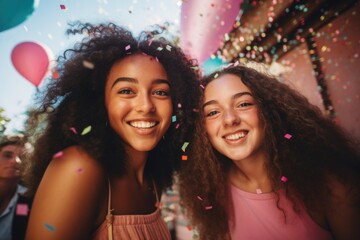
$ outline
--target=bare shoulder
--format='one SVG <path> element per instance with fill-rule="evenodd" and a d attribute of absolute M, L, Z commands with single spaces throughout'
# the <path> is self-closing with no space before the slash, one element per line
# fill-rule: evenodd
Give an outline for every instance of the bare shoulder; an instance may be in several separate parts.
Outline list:
<path fill-rule="evenodd" d="M 345 239 L 343 240 L 352 239 L 360 239 L 360 200 L 359 193 L 360 195 L 358 184 L 350 182 L 345 184 L 334 177 L 329 177 L 329 183 L 330 191 L 328 197 L 325 201 L 327 201 L 326 208 L 326 218 L 331 231 L 335 239 Z"/>
<path fill-rule="evenodd" d="M 99 213 L 98 207 L 104 197 L 104 189 L 106 185 L 106 174 L 98 161 L 92 157 L 83 149 L 77 146 L 71 146 L 58 153 L 55 153 L 53 158 L 46 170 L 35 196 L 29 222 L 27 234 L 27 239 L 84 239 L 89 238 L 94 226 L 95 220 Z"/>

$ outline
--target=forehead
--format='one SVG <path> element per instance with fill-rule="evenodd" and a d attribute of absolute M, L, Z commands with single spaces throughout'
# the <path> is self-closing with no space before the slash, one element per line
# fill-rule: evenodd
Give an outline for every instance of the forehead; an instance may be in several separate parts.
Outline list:
<path fill-rule="evenodd" d="M 210 99 L 221 97 L 232 96 L 240 92 L 247 92 L 252 93 L 250 89 L 241 81 L 241 78 L 236 75 L 232 74 L 225 74 L 213 80 L 206 86 L 204 94 L 204 99 L 206 100 L 212 98 Z"/>
<path fill-rule="evenodd" d="M 3 147 L 0 150 L 1 153 L 6 152 L 12 152 L 16 154 L 20 153 L 21 149 L 21 146 L 17 145 L 7 145 Z"/>
<path fill-rule="evenodd" d="M 161 63 L 157 61 L 155 57 L 143 54 L 133 54 L 135 55 L 130 55 L 126 57 L 115 62 L 111 68 L 108 77 L 111 81 L 112 78 L 117 78 L 122 76 L 127 77 L 133 77 L 135 78 L 141 76 L 151 76 L 155 78 L 159 78 L 166 79 L 167 75 L 166 71 Z"/>

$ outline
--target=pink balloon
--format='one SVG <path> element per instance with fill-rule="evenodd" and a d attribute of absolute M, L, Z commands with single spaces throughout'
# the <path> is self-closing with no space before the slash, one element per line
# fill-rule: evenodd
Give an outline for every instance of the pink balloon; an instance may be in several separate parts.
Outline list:
<path fill-rule="evenodd" d="M 49 69 L 49 51 L 46 47 L 34 42 L 22 42 L 14 47 L 11 54 L 11 59 L 14 66 L 17 71 L 30 82 L 37 87 L 41 82 L 43 80 Z"/>
<path fill-rule="evenodd" d="M 181 20 L 180 24 L 181 40 L 180 44 L 183 50 L 192 57 L 197 59 L 200 64 L 210 57 L 220 46 L 224 39 L 224 35 L 231 30 L 240 11 L 240 5 L 243 0 L 192 0 L 190 1 L 183 2 L 181 9 Z"/>

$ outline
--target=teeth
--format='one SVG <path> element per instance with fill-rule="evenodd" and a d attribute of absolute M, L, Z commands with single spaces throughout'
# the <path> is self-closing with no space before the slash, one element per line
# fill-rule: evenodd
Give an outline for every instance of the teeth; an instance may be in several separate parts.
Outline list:
<path fill-rule="evenodd" d="M 130 122 L 129 124 L 134 127 L 138 128 L 147 129 L 145 128 L 150 128 L 156 125 L 156 123 L 154 122 L 138 121 L 134 122 Z"/>
<path fill-rule="evenodd" d="M 242 132 L 238 133 L 226 136 L 225 139 L 230 140 L 235 140 L 245 137 L 246 133 L 245 135 L 245 132 Z"/>

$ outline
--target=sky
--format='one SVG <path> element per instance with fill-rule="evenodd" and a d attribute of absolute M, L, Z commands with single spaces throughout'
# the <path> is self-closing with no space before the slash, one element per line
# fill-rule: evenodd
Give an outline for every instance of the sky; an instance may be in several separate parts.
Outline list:
<path fill-rule="evenodd" d="M 136 34 L 148 26 L 168 22 L 173 24 L 173 31 L 177 32 L 179 28 L 180 15 L 181 9 L 181 0 L 60 0 L 39 0 L 38 6 L 30 16 L 22 23 L 12 28 L 0 32 L 0 107 L 5 110 L 4 115 L 12 120 L 7 126 L 7 133 L 11 134 L 18 130 L 23 130 L 23 123 L 26 118 L 25 112 L 34 102 L 34 95 L 36 92 L 36 87 L 17 72 L 12 63 L 11 58 L 11 53 L 14 47 L 21 42 L 28 41 L 45 45 L 51 50 L 54 59 L 66 49 L 71 47 L 79 38 L 66 36 L 65 32 L 68 22 L 78 20 L 95 23 L 107 21 L 111 21 L 117 24 L 125 26 Z M 64 5 L 66 9 L 61 9 L 60 5 Z"/>

